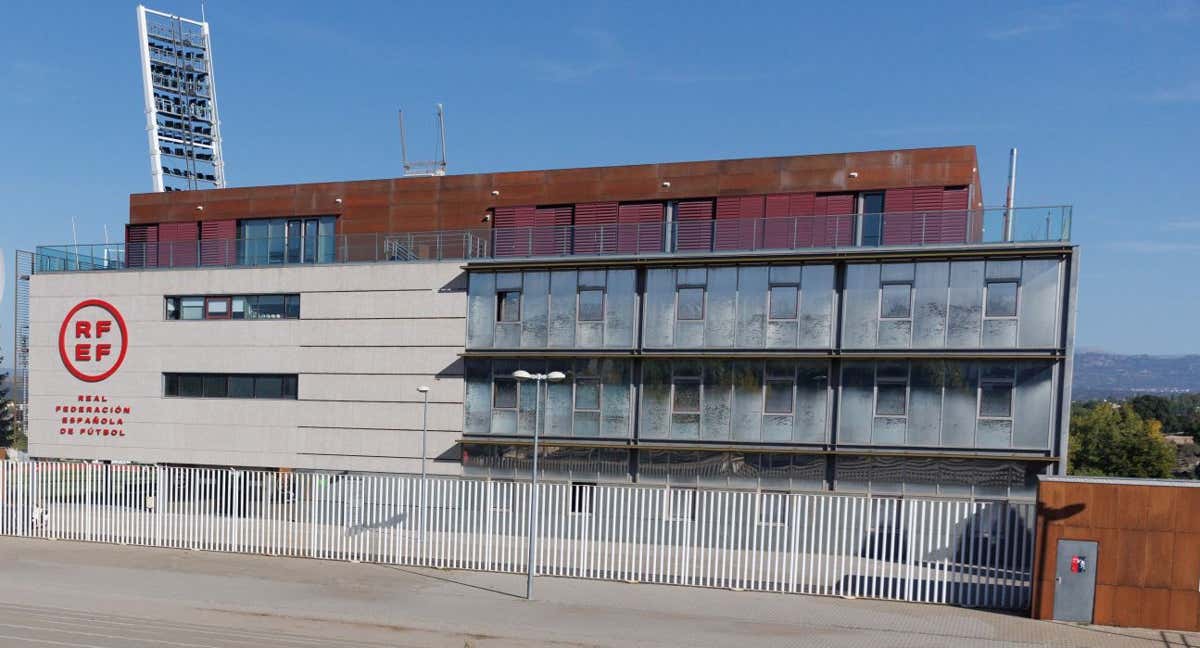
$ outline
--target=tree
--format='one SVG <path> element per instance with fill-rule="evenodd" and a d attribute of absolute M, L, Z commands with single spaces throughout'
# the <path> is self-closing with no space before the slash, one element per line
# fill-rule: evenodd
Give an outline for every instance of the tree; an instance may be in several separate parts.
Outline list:
<path fill-rule="evenodd" d="M 10 397 L 11 382 L 7 371 L 0 370 L 0 447 L 11 447 L 18 444 L 22 436 L 19 431 L 15 418 L 15 407 Z M 0 366 L 2 366 L 4 359 L 2 352 L 0 352 Z"/>
<path fill-rule="evenodd" d="M 1170 477 L 1176 461 L 1176 450 L 1162 435 L 1160 422 L 1143 420 L 1132 406 L 1105 402 L 1072 408 L 1068 464 L 1070 474 L 1127 477 L 1158 478 Z"/>
<path fill-rule="evenodd" d="M 1171 401 L 1167 398 L 1155 395 L 1143 394 L 1134 397 L 1127 402 L 1143 420 L 1153 419 L 1162 423 L 1170 429 L 1168 425 L 1171 421 Z"/>

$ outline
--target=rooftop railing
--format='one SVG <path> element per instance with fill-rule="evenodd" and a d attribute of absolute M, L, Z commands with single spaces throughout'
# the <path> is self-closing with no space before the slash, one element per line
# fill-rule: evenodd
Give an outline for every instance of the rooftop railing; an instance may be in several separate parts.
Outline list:
<path fill-rule="evenodd" d="M 1071 206 L 772 218 L 707 219 L 580 225 L 483 228 L 463 230 L 382 234 L 357 234 L 300 238 L 278 237 L 79 245 L 39 246 L 35 255 L 35 273 L 146 268 L 247 267 L 337 263 L 398 262 L 582 256 L 671 254 L 681 256 L 733 253 L 901 247 L 995 245 L 1043 242 L 1066 242 L 1070 240 Z"/>

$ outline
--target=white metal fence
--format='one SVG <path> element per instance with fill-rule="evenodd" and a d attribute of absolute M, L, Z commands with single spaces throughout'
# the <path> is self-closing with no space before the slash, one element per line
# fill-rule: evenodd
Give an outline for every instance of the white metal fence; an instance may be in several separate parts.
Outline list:
<path fill-rule="evenodd" d="M 542 483 L 539 487 L 537 569 L 539 574 L 766 591 L 835 595 L 1023 610 L 1029 605 L 1034 523 L 1033 503 L 1021 503 L 676 489 L 636 486 Z M 405 475 L 340 475 L 55 462 L 0 462 L 0 534 L 97 542 L 519 573 L 526 569 L 529 483 L 430 478 L 423 489 L 420 477 Z"/>

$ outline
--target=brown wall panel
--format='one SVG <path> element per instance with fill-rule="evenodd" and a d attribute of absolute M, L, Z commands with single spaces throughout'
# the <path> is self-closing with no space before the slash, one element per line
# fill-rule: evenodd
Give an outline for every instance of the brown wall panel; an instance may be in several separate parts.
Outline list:
<path fill-rule="evenodd" d="M 1038 540 L 1034 563 L 1033 617 L 1048 619 L 1053 617 L 1055 558 L 1059 538 L 1090 540 L 1098 542 L 1097 587 L 1093 619 L 1095 624 L 1200 631 L 1200 534 L 1199 523 L 1200 489 L 1187 482 L 1137 480 L 1137 483 L 1078 481 L 1067 480 L 1042 480 L 1038 493 Z"/>
<path fill-rule="evenodd" d="M 130 224 L 302 215 L 338 215 L 341 231 L 356 232 L 424 231 L 478 227 L 485 212 L 497 206 L 556 205 L 604 201 L 672 200 L 742 194 L 762 194 L 797 191 L 830 192 L 914 186 L 978 186 L 976 152 L 972 145 L 924 149 L 607 167 L 304 184 L 130 195 Z M 851 170 L 860 173 L 858 178 L 849 178 Z M 662 181 L 670 181 L 671 187 L 663 188 Z"/>

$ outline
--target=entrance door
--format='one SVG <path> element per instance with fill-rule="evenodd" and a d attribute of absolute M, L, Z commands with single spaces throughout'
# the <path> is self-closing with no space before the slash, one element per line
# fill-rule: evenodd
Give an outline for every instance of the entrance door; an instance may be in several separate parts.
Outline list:
<path fill-rule="evenodd" d="M 1091 623 L 1093 619 L 1097 558 L 1097 543 L 1093 541 L 1059 540 L 1057 550 L 1055 589 L 1053 615 L 1054 620 Z"/>

